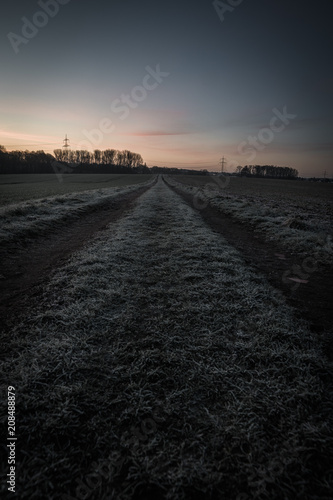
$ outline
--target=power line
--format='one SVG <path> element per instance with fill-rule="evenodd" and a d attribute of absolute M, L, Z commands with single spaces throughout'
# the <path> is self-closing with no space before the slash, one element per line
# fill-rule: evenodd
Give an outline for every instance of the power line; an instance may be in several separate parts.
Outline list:
<path fill-rule="evenodd" d="M 200 165 L 205 166 L 211 164 L 209 165 L 213 166 L 216 164 L 212 161 L 202 162 L 178 162 L 174 160 L 175 161 L 158 160 L 154 160 L 150 159 L 146 161 L 152 162 L 161 163 L 167 164 L 165 163 L 170 163 L 180 165 L 180 164 L 185 165 Z"/>

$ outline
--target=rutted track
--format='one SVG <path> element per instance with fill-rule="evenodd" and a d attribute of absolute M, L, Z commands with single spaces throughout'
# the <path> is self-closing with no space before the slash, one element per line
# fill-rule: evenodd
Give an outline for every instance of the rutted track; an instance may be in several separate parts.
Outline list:
<path fill-rule="evenodd" d="M 35 294 L 38 301 L 39 285 L 48 281 L 51 272 L 62 265 L 72 253 L 86 245 L 97 232 L 103 230 L 111 223 L 121 218 L 135 205 L 136 201 L 149 187 L 139 187 L 133 191 L 115 196 L 113 200 L 108 200 L 85 211 L 72 219 L 69 214 L 66 222 L 46 229 L 32 239 L 18 244 L 14 242 L 3 246 L 1 250 L 0 269 L 0 317 L 4 328 L 7 318 L 14 317 L 17 321 L 17 314 L 22 312 L 22 309 L 30 305 Z"/>
<path fill-rule="evenodd" d="M 308 320 L 312 331 L 324 340 L 326 346 L 325 353 L 332 362 L 333 358 L 333 339 L 331 330 L 333 322 L 333 310 L 332 306 L 333 288 L 333 267 L 327 265 L 319 264 L 314 273 L 306 275 L 309 280 L 306 284 L 296 284 L 288 279 L 283 280 L 283 275 L 292 276 L 291 269 L 301 269 L 300 264 L 304 259 L 291 248 L 287 249 L 279 245 L 238 221 L 209 204 L 201 202 L 200 214 L 209 226 L 215 231 L 219 233 L 233 246 L 240 252 L 247 263 L 265 276 L 272 286 L 282 291 L 288 303 L 295 308 L 299 316 Z M 184 199 L 190 206 L 194 208 L 194 195 L 180 189 L 168 183 L 170 187 Z M 277 256 L 283 255 L 281 259 Z"/>
<path fill-rule="evenodd" d="M 140 197 L 136 206 L 123 217 L 101 233 L 54 274 L 35 310 L 14 326 L 3 365 L 4 383 L 17 387 L 21 457 L 18 463 L 18 498 L 78 498 L 85 489 L 87 499 L 163 499 L 224 498 L 233 499 L 330 498 L 333 492 L 329 479 L 332 450 L 329 416 L 331 405 L 328 383 L 331 367 L 323 358 L 321 348 L 305 323 L 297 320 L 279 292 L 247 266 L 238 252 L 205 224 L 200 216 L 160 180 Z M 104 471 L 111 463 L 115 465 L 109 474 Z"/>

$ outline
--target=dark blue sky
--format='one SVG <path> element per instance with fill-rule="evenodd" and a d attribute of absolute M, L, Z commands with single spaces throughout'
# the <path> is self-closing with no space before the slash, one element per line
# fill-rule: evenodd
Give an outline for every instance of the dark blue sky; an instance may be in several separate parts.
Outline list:
<path fill-rule="evenodd" d="M 321 175 L 325 169 L 328 175 L 333 175 L 332 157 L 333 103 L 331 4 L 327 1 L 316 5 L 299 1 L 252 0 L 217 2 L 219 14 L 212 1 L 173 1 L 157 3 L 150 0 L 136 1 L 106 1 L 68 0 L 33 1 L 14 0 L 3 7 L 0 23 L 1 105 L 0 143 L 10 148 L 51 150 L 62 145 L 62 140 L 67 132 L 73 148 L 128 149 L 141 153 L 148 165 L 187 166 L 197 168 L 218 169 L 219 158 L 223 155 L 228 159 L 227 168 L 232 171 L 237 164 L 264 163 L 295 167 L 304 175 Z M 28 19 L 33 24 L 25 32 L 23 18 Z"/>

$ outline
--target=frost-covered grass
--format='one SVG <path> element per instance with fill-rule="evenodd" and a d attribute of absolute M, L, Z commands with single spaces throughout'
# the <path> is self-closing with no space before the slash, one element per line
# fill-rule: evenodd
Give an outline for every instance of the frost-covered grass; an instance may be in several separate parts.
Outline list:
<path fill-rule="evenodd" d="M 332 499 L 332 436 L 331 431 L 332 389 L 329 383 L 333 368 L 323 358 L 320 346 L 305 322 L 297 320 L 279 292 L 268 285 L 265 279 L 246 266 L 240 255 L 219 235 L 211 231 L 194 211 L 160 180 L 140 200 L 135 209 L 113 225 L 54 274 L 39 305 L 12 326 L 7 342 L 8 354 L 2 365 L 6 385 L 16 386 L 20 454 L 17 466 L 17 499 L 93 498 L 98 499 L 221 499 Z M 111 463 L 116 465 L 109 473 L 97 472 L 98 466 L 104 468 Z"/>
<path fill-rule="evenodd" d="M 0 206 L 32 200 L 90 190 L 97 189 L 115 187 L 123 187 L 129 185 L 145 182 L 154 177 L 149 174 L 72 174 L 68 173 L 62 175 L 61 172 L 52 174 L 0 174 Z"/>
<path fill-rule="evenodd" d="M 180 182 L 175 178 L 167 176 L 166 180 L 172 186 L 176 187 L 186 193 L 193 195 L 198 202 L 198 207 L 208 204 L 233 218 L 265 236 L 268 240 L 275 241 L 291 253 L 296 253 L 303 257 L 315 259 L 316 264 L 333 265 L 333 228 L 332 224 L 333 208 L 333 186 L 326 186 L 326 196 L 321 199 L 316 196 L 312 198 L 302 196 L 308 191 L 298 188 L 303 183 L 295 181 L 275 181 L 270 186 L 270 179 L 259 183 L 260 189 L 256 189 L 255 183 L 251 194 L 251 184 L 242 189 L 241 179 L 229 177 L 226 188 L 220 188 L 214 177 L 204 178 L 199 181 L 192 180 L 185 182 L 185 178 Z M 284 182 L 289 186 L 285 193 L 282 188 Z M 267 193 L 265 193 L 264 182 L 267 182 Z M 298 187 L 293 194 L 291 186 Z"/>
<path fill-rule="evenodd" d="M 15 204 L 11 204 L 0 208 L 0 219 L 1 223 L 0 232 L 0 242 L 5 245 L 12 242 L 21 242 L 27 239 L 32 238 L 48 230 L 63 225 L 69 221 L 79 217 L 83 214 L 99 208 L 104 205 L 111 204 L 120 196 L 127 194 L 136 190 L 143 186 L 151 185 L 154 181 L 154 179 L 139 184 L 129 185 L 122 187 L 105 188 L 78 192 L 71 192 L 67 194 L 54 196 L 35 200 L 31 200 Z"/>

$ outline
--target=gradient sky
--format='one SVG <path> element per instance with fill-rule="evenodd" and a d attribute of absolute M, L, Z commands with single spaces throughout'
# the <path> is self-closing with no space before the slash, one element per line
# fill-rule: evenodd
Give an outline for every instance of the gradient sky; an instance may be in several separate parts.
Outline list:
<path fill-rule="evenodd" d="M 13 0 L 2 7 L 0 57 L 0 143 L 11 149 L 43 149 L 48 152 L 60 147 L 67 132 L 72 149 L 128 149 L 141 154 L 148 165 L 218 170 L 221 156 L 227 159 L 226 169 L 233 172 L 236 165 L 255 164 L 272 164 L 297 168 L 301 175 L 333 176 L 332 152 L 333 108 L 333 89 L 331 3 L 326 1 L 315 4 L 302 1 L 268 0 L 230 0 L 233 10 L 223 12 L 222 1 L 219 16 L 212 1 L 174 0 L 159 2 L 148 0 L 63 0 L 55 16 L 35 16 L 42 9 L 36 0 Z M 43 24 L 29 40 L 22 31 L 24 24 L 23 17 Z M 148 75 L 147 66 L 155 70 L 158 64 L 165 75 L 158 82 Z M 291 117 L 272 121 L 277 112 L 282 113 L 284 108 Z M 9 33 L 25 37 L 25 42 L 7 38 Z M 130 95 L 130 104 L 119 103 L 126 95 Z M 148 82 L 149 90 L 137 88 Z"/>

